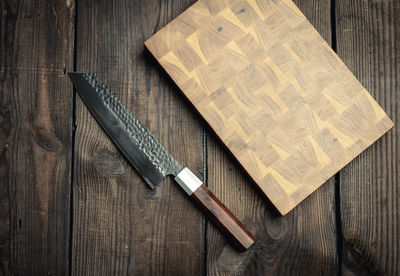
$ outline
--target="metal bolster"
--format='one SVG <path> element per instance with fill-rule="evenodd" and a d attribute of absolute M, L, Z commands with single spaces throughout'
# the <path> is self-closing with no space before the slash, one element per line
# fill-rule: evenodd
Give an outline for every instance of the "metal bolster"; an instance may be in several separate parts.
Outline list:
<path fill-rule="evenodd" d="M 202 181 L 198 178 L 186 167 L 173 179 L 182 187 L 182 188 L 189 196 L 194 192 L 202 185 Z"/>

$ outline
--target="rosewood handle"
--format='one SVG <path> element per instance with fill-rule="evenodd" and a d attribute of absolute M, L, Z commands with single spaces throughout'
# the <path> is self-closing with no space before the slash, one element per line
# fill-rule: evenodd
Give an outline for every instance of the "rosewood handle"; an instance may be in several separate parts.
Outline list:
<path fill-rule="evenodd" d="M 188 169 L 186 168 L 179 173 L 175 179 L 178 183 L 189 195 L 197 204 L 210 220 L 214 222 L 215 224 L 239 251 L 245 251 L 255 242 L 255 238 L 245 227 L 215 195 Z"/>

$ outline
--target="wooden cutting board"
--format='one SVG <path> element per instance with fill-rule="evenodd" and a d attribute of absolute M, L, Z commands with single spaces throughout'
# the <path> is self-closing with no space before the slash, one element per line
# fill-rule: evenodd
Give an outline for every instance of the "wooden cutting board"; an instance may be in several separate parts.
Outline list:
<path fill-rule="evenodd" d="M 289 0 L 200 0 L 145 42 L 146 46 L 176 83 L 254 181 L 282 214 L 287 213 L 391 128 L 393 123 L 381 108 L 293 3 Z"/>

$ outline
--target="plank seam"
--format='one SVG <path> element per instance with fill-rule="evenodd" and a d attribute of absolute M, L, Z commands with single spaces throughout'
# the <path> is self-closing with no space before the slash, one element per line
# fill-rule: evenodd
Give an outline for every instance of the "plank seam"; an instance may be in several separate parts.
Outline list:
<path fill-rule="evenodd" d="M 68 270 L 68 274 L 72 276 L 72 259 L 73 253 L 72 249 L 73 245 L 73 226 L 74 218 L 73 214 L 74 214 L 73 206 L 74 198 L 73 193 L 74 181 L 74 177 L 75 169 L 74 171 L 75 159 L 75 149 L 76 127 L 77 129 L 76 120 L 76 90 L 77 89 L 73 88 L 72 99 L 72 120 L 71 149 L 71 174 L 70 197 L 70 222 L 69 245 L 69 251 Z M 78 14 L 78 0 L 75 0 L 74 21 L 74 30 L 73 53 L 73 71 L 77 71 L 77 36 Z"/>
<path fill-rule="evenodd" d="M 335 204 L 335 208 L 334 212 L 335 216 L 336 232 L 336 246 L 338 261 L 338 265 L 337 274 L 342 276 L 342 270 L 343 238 L 342 225 L 340 197 L 340 170 L 334 177 L 334 183 L 335 187 L 334 192 Z M 337 22 L 336 13 L 336 0 L 331 0 L 331 7 L 330 11 L 331 13 L 331 43 L 333 51 L 337 54 L 337 33 L 336 26 Z"/>
<path fill-rule="evenodd" d="M 340 193 L 340 173 L 337 173 L 334 178 L 335 192 L 335 208 L 334 212 L 335 214 L 336 234 L 337 252 L 338 260 L 338 275 L 342 275 L 342 264 L 343 242 L 342 221 L 341 214 Z"/>
<path fill-rule="evenodd" d="M 203 126 L 203 179 L 204 183 L 208 188 L 208 171 L 207 140 L 207 131 L 206 127 Z M 208 252 L 207 243 L 207 227 L 208 221 L 207 217 L 203 216 L 202 217 L 203 238 L 203 247 L 202 249 L 204 258 L 203 267 L 203 274 L 206 276 L 207 274 L 207 256 Z"/>

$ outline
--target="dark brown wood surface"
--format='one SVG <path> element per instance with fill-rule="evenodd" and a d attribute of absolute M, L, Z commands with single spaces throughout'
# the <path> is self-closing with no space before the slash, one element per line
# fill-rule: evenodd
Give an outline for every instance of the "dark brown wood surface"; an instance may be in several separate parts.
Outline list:
<path fill-rule="evenodd" d="M 400 174 L 399 170 L 400 160 L 399 126 L 400 108 L 400 2 L 395 0 L 381 1 L 351 1 L 339 0 L 337 4 L 337 51 L 344 61 L 397 124 L 392 130 L 342 171 L 340 175 L 340 205 L 343 237 L 341 238 L 343 274 L 348 275 L 398 275 L 400 271 Z"/>
<path fill-rule="evenodd" d="M 116 273 L 124 275 L 130 272 L 140 275 L 158 275 L 184 273 L 192 275 L 202 272 L 204 254 L 202 254 L 204 239 L 202 215 L 180 190 L 170 179 L 166 179 L 155 190 L 151 190 L 127 163 L 97 124 L 79 98 L 76 99 L 76 125 L 73 201 L 72 272 L 78 274 L 111 274 Z M 202 143 L 203 136 L 201 122 L 195 115 L 177 92 L 175 87 L 158 68 L 149 54 L 144 51 L 144 40 L 190 5 L 190 1 L 163 1 L 161 5 L 158 1 L 88 1 L 78 1 L 77 19 L 76 70 L 95 72 L 176 158 L 201 176 L 203 168 Z"/>
<path fill-rule="evenodd" d="M 65 74 L 66 70 L 73 70 L 74 8 L 72 2 L 68 7 L 64 1 L 0 1 L 0 167 L 0 274 L 40 275 L 46 273 L 57 275 L 68 273 L 70 225 L 70 179 L 71 171 L 72 95 L 69 81 Z"/>
<path fill-rule="evenodd" d="M 130 274 L 137 275 L 321 275 L 365 275 L 372 274 L 395 275 L 400 273 L 399 182 L 399 126 L 394 129 L 286 216 L 280 217 L 216 139 L 202 120 L 143 46 L 145 40 L 192 4 L 195 0 L 43 1 L 3 1 L 0 5 L 0 275 Z M 207 183 L 209 187 L 221 200 L 259 239 L 253 250 L 240 254 L 233 250 L 218 230 L 207 220 L 189 199 L 169 178 L 154 190 L 149 189 L 112 144 L 74 93 L 65 71 L 75 70 L 96 72 L 122 100 L 172 153 Z M 296 4 L 367 88 L 395 123 L 399 123 L 400 1 L 296 0 Z"/>

